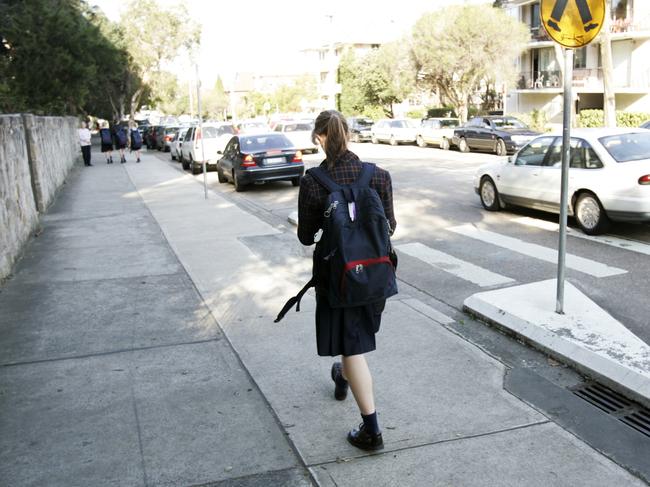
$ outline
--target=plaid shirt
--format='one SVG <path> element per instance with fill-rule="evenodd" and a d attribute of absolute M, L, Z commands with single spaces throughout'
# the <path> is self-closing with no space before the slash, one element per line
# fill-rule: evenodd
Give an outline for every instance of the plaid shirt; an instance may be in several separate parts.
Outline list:
<path fill-rule="evenodd" d="M 298 206 L 298 238 L 303 245 L 312 245 L 314 241 L 314 235 L 322 226 L 322 221 L 328 195 L 327 190 L 320 185 L 308 172 L 303 178 L 300 186 Z M 346 185 L 354 183 L 360 174 L 362 166 L 360 159 L 352 151 L 347 151 L 337 160 L 333 169 L 327 173 L 338 185 Z M 370 186 L 376 190 L 383 204 L 385 214 L 390 224 L 392 234 L 396 227 L 396 221 L 394 215 L 391 178 L 389 172 L 377 167 L 371 181 Z M 319 167 L 327 170 L 327 159 Z"/>

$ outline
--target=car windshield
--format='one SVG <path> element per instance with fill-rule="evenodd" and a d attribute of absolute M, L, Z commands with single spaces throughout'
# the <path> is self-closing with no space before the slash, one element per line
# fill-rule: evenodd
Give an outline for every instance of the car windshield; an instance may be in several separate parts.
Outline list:
<path fill-rule="evenodd" d="M 492 121 L 497 128 L 508 129 L 528 129 L 527 125 L 515 118 L 511 117 L 505 118 L 493 118 Z"/>
<path fill-rule="evenodd" d="M 356 121 L 357 125 L 367 127 L 367 126 L 371 126 L 373 125 L 373 121 L 369 119 L 357 119 Z"/>
<path fill-rule="evenodd" d="M 460 121 L 456 120 L 440 120 L 440 127 L 443 128 L 453 128 L 458 127 Z"/>
<path fill-rule="evenodd" d="M 220 130 L 222 134 L 235 134 L 235 131 L 233 126 L 231 125 L 225 125 L 220 127 Z"/>
<path fill-rule="evenodd" d="M 214 138 L 218 137 L 218 129 L 217 127 L 209 126 L 203 126 L 203 137 L 207 139 Z"/>
<path fill-rule="evenodd" d="M 165 129 L 165 133 L 167 134 L 176 133 L 179 129 L 179 127 L 168 127 Z"/>
<path fill-rule="evenodd" d="M 650 132 L 637 132 L 631 133 L 619 134 L 600 138 L 599 140 L 612 157 L 618 163 L 650 159 Z"/>
<path fill-rule="evenodd" d="M 284 135 L 277 133 L 278 134 L 273 134 L 254 136 L 254 135 L 242 137 L 240 141 L 241 149 L 241 153 L 250 153 L 266 151 L 276 149 L 285 149 L 293 147 L 292 142 Z"/>
<path fill-rule="evenodd" d="M 297 124 L 291 124 L 286 126 L 285 131 L 286 132 L 305 131 L 309 131 L 310 133 L 313 127 L 310 124 L 306 123 L 299 123 Z"/>

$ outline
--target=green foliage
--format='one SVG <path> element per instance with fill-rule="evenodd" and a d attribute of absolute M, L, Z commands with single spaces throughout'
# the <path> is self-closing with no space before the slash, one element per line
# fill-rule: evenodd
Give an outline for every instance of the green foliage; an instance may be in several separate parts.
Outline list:
<path fill-rule="evenodd" d="M 402 102 L 413 90 L 415 86 L 415 73 L 410 61 L 410 55 L 405 42 L 392 42 L 372 50 L 361 58 L 356 58 L 351 48 L 343 54 L 339 67 L 338 78 L 341 88 L 341 93 L 339 99 L 339 110 L 347 116 L 371 113 L 377 114 L 376 118 L 393 117 L 393 104 Z"/>
<path fill-rule="evenodd" d="M 229 105 L 229 100 L 224 88 L 223 83 L 220 77 L 218 77 L 213 88 L 204 95 L 203 100 L 203 106 L 205 111 L 208 115 L 208 118 L 217 119 L 223 119 L 225 112 Z"/>
<path fill-rule="evenodd" d="M 523 122 L 527 125 L 533 130 L 540 132 L 546 132 L 550 130 L 547 126 L 548 120 L 546 113 L 542 110 L 535 109 L 528 113 L 508 113 L 507 115 L 517 118 Z"/>
<path fill-rule="evenodd" d="M 622 127 L 635 128 L 639 126 L 650 119 L 650 113 L 634 112 L 629 112 L 617 111 L 616 116 L 617 126 Z M 588 110 L 581 110 L 578 119 L 578 126 L 586 128 L 595 128 L 604 126 L 604 115 L 603 110 L 597 109 L 592 109 Z"/>
<path fill-rule="evenodd" d="M 111 74 L 112 67 L 119 71 L 125 63 L 126 53 L 102 32 L 101 24 L 106 20 L 82 0 L 12 0 L 0 4 L 0 31 L 2 35 L 2 48 L 0 54 L 0 110 L 11 112 L 27 111 L 39 114 L 62 115 L 73 115 L 91 112 L 105 114 L 110 112 L 110 104 L 96 94 L 98 90 L 115 81 Z"/>
<path fill-rule="evenodd" d="M 372 50 L 364 57 L 360 74 L 360 85 L 366 101 L 369 105 L 381 106 L 389 117 L 393 117 L 393 104 L 402 102 L 413 90 L 415 86 L 415 73 L 410 62 L 410 56 L 405 43 L 397 41 L 382 45 L 379 49 Z"/>
<path fill-rule="evenodd" d="M 446 101 L 453 106 L 463 121 L 467 119 L 468 102 L 470 95 L 474 93 L 481 80 L 506 79 L 514 79 L 517 70 L 512 62 L 523 50 L 530 37 L 529 29 L 522 23 L 510 16 L 501 9 L 486 5 L 464 5 L 448 7 L 422 16 L 416 23 L 412 32 L 412 54 L 418 74 L 418 79 L 422 85 L 439 91 Z"/>
<path fill-rule="evenodd" d="M 416 119 L 421 119 L 425 118 L 427 114 L 427 110 L 410 110 L 412 111 L 407 112 L 406 116 L 407 118 Z"/>
<path fill-rule="evenodd" d="M 349 116 L 357 115 L 363 112 L 367 104 L 361 84 L 359 75 L 362 71 L 363 64 L 361 60 L 357 59 L 352 49 L 347 49 L 341 58 L 338 70 L 338 79 L 341 86 L 341 92 L 339 98 L 339 109 L 344 115 Z"/>
<path fill-rule="evenodd" d="M 458 117 L 453 107 L 445 106 L 446 107 L 432 108 L 428 108 L 426 116 L 429 118 L 451 118 Z"/>

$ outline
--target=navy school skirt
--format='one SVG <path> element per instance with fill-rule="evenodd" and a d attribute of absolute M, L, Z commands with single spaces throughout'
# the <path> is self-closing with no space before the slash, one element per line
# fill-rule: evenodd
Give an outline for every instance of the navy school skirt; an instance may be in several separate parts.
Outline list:
<path fill-rule="evenodd" d="M 331 308 L 326 296 L 316 294 L 316 328 L 317 350 L 319 356 L 336 356 L 341 355 L 348 356 L 366 353 L 376 349 L 375 334 L 379 331 L 382 313 L 385 306 L 385 300 L 369 305 L 350 308 Z"/>

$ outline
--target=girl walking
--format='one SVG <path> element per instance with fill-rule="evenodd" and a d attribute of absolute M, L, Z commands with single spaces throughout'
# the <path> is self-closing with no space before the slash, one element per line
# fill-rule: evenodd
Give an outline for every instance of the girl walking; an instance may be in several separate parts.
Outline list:
<path fill-rule="evenodd" d="M 352 391 L 363 420 L 358 429 L 352 429 L 346 438 L 353 445 L 364 450 L 378 450 L 383 448 L 383 440 L 378 421 L 374 398 L 372 377 L 364 354 L 376 349 L 375 335 L 379 330 L 385 300 L 355 307 L 331 307 L 328 298 L 327 291 L 316 283 L 316 331 L 317 351 L 320 356 L 341 356 L 341 362 L 335 362 L 331 369 L 331 377 L 335 384 L 334 396 L 338 400 L 345 400 L 349 386 Z M 326 158 L 320 166 L 337 185 L 343 186 L 355 183 L 361 177 L 363 165 L 359 158 L 347 148 L 348 136 L 348 126 L 342 114 L 334 110 L 323 111 L 316 119 L 312 135 L 325 151 Z M 308 172 L 301 181 L 299 196 L 299 215 L 298 238 L 303 245 L 312 245 L 315 241 L 315 236 L 322 227 L 327 207 L 328 190 Z M 392 186 L 390 174 L 382 169 L 376 167 L 368 185 L 378 193 L 389 227 L 390 235 L 396 226 L 392 199 Z M 354 219 L 354 206 L 349 215 Z"/>
<path fill-rule="evenodd" d="M 101 152 L 105 154 L 107 164 L 112 164 L 113 162 L 112 158 L 113 144 L 113 140 L 112 135 L 107 122 L 104 122 L 102 126 L 99 131 L 101 143 Z"/>
<path fill-rule="evenodd" d="M 141 135 L 136 125 L 130 129 L 130 149 L 132 152 L 136 152 L 136 163 L 140 163 L 141 148 L 143 143 Z"/>

